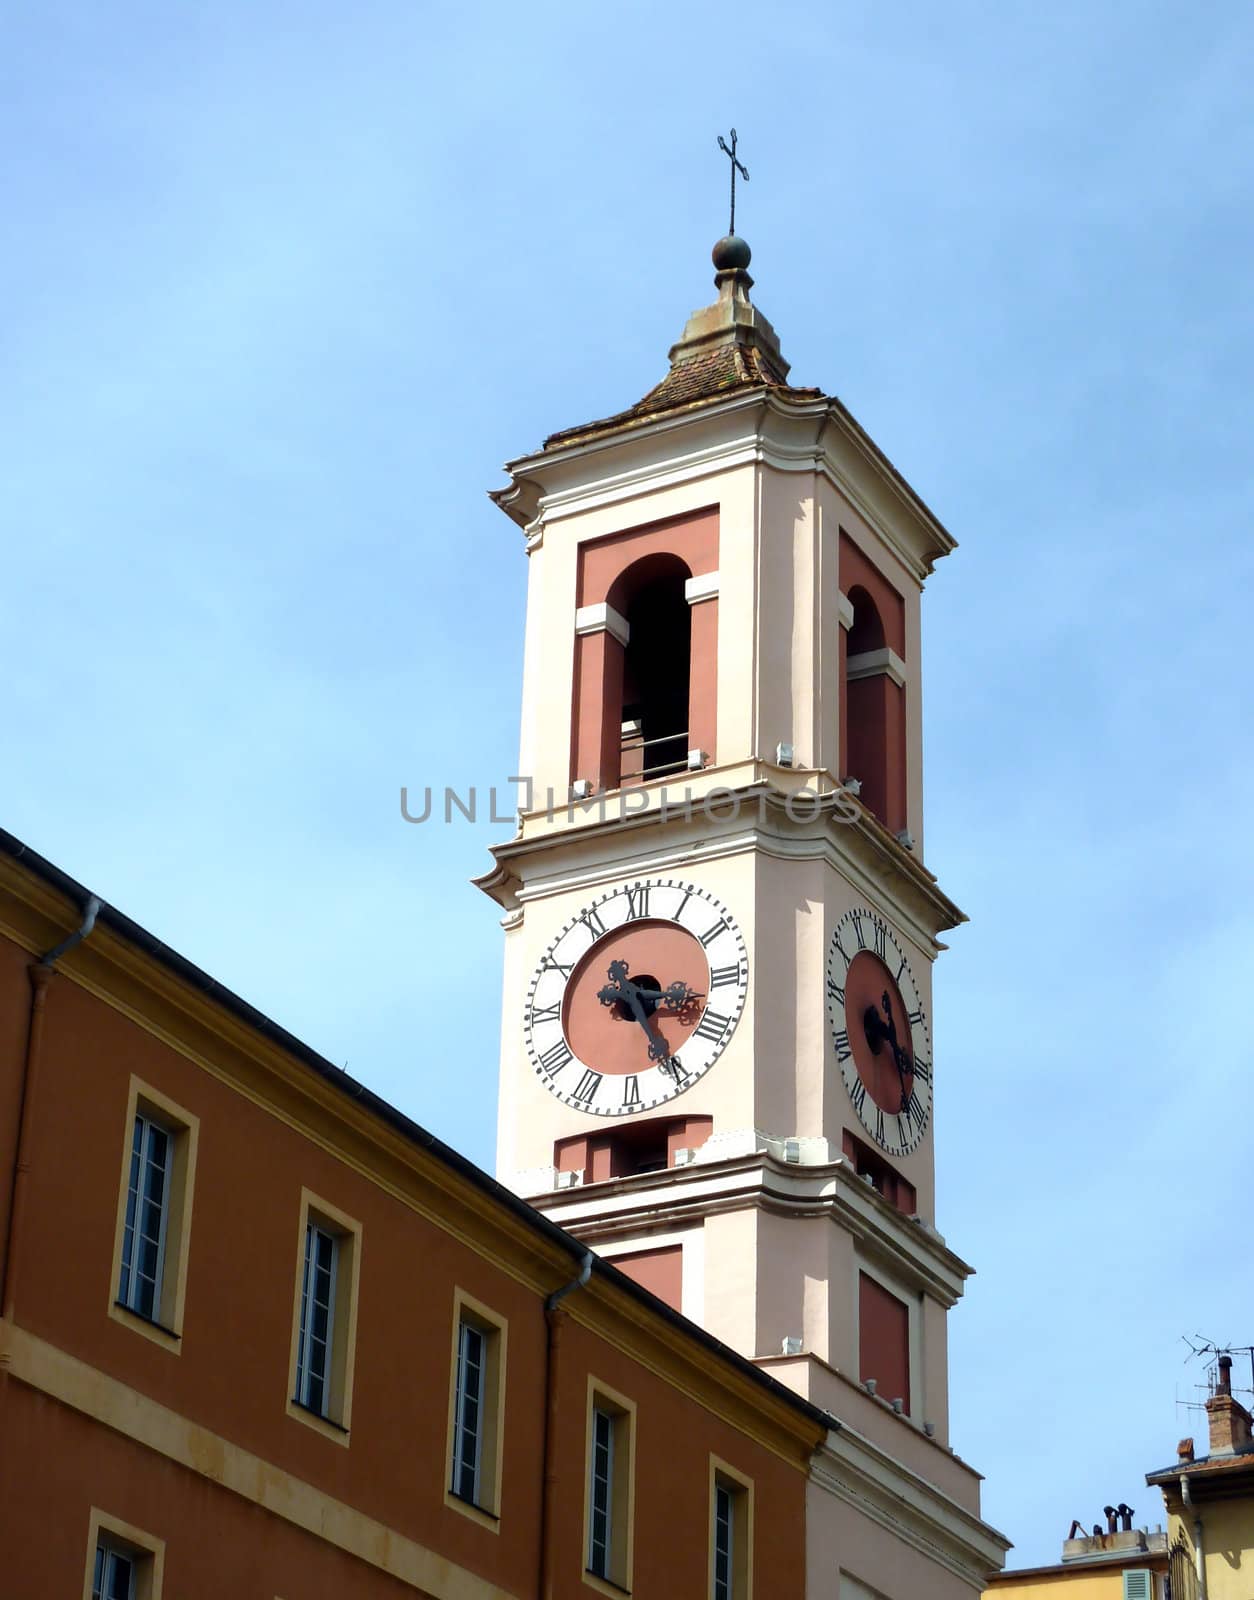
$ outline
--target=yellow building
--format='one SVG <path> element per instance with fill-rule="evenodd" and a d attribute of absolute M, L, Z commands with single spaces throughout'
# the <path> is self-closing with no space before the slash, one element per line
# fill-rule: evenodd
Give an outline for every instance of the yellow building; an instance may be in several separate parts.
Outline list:
<path fill-rule="evenodd" d="M 1231 1355 L 1220 1354 L 1214 1394 L 1207 1400 L 1209 1454 L 1197 1458 L 1192 1438 L 1180 1441 L 1176 1465 L 1147 1475 L 1147 1483 L 1161 1488 L 1167 1508 L 1170 1549 L 1171 1600 L 1249 1600 L 1254 1593 L 1254 1448 L 1251 1413 L 1231 1394 Z"/>
<path fill-rule="evenodd" d="M 1104 1508 L 1107 1522 L 1105 1531 L 1097 1524 L 1087 1536 L 1076 1521 L 1063 1545 L 1060 1563 L 1006 1571 L 989 1578 L 986 1593 L 995 1600 L 1109 1600 L 1181 1600 L 1168 1583 L 1168 1535 L 1161 1530 L 1136 1529 L 1131 1526 L 1132 1509 L 1124 1504 Z"/>

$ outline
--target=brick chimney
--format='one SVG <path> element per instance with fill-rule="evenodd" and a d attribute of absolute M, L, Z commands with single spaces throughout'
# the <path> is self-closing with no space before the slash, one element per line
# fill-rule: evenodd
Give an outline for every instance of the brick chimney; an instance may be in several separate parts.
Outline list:
<path fill-rule="evenodd" d="M 1231 1393 L 1231 1373 L 1232 1357 L 1222 1353 L 1218 1358 L 1219 1372 L 1215 1392 L 1206 1403 L 1209 1425 L 1209 1452 L 1211 1456 L 1231 1455 L 1251 1446 L 1253 1420 L 1250 1413 Z"/>

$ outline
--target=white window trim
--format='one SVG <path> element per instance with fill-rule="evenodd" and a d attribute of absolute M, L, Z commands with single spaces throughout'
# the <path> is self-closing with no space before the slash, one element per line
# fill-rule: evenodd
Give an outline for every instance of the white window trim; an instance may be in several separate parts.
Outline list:
<path fill-rule="evenodd" d="M 453 1291 L 451 1351 L 448 1414 L 448 1438 L 444 1469 L 444 1504 L 490 1531 L 499 1533 L 502 1508 L 505 1408 L 508 1341 L 508 1319 L 456 1286 Z M 484 1339 L 484 1361 L 478 1448 L 479 1454 L 475 1501 L 471 1502 L 455 1491 L 459 1441 L 459 1358 L 462 1328 L 468 1325 L 477 1329 Z"/>
<path fill-rule="evenodd" d="M 145 1081 L 132 1074 L 128 1091 L 111 1274 L 109 1278 L 107 1316 L 176 1355 L 180 1352 L 186 1293 L 200 1119 Z M 121 1299 L 122 1262 L 135 1121 L 137 1117 L 160 1126 L 171 1139 L 163 1217 L 157 1301 L 151 1319 Z"/>
<path fill-rule="evenodd" d="M 294 1272 L 292 1327 L 285 1407 L 288 1415 L 345 1448 L 349 1443 L 354 1379 L 363 1229 L 359 1222 L 306 1188 L 302 1188 Z M 300 1398 L 298 1379 L 301 1338 L 301 1318 L 307 1231 L 310 1223 L 336 1241 L 332 1310 L 333 1318 L 328 1345 L 327 1409 L 322 1413 L 309 1408 Z"/>
<path fill-rule="evenodd" d="M 132 1559 L 134 1566 L 134 1579 L 132 1590 L 135 1600 L 161 1600 L 164 1571 L 165 1542 L 97 1507 L 92 1507 L 89 1518 L 87 1557 L 82 1594 L 84 1600 L 92 1600 L 96 1551 L 102 1544 Z"/>

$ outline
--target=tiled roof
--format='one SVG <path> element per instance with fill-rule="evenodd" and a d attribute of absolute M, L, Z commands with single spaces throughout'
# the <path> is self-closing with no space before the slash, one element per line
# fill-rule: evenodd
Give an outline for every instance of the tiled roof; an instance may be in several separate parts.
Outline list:
<path fill-rule="evenodd" d="M 1203 1457 L 1188 1461 L 1180 1461 L 1172 1466 L 1147 1474 L 1147 1482 L 1154 1483 L 1163 1482 L 1183 1476 L 1206 1475 L 1241 1470 L 1254 1471 L 1254 1446 L 1247 1446 L 1230 1455 Z"/>
<path fill-rule="evenodd" d="M 720 290 L 719 301 L 692 316 L 679 343 L 671 350 L 671 367 L 666 376 L 635 405 L 614 415 L 554 433 L 544 441 L 546 450 L 629 426 L 672 412 L 718 401 L 738 391 L 766 388 L 784 398 L 805 401 L 825 398 L 818 388 L 797 388 L 787 384 L 788 363 L 782 357 L 774 331 L 750 303 L 747 292 L 752 281 L 744 271 L 728 271 L 715 278 Z"/>
<path fill-rule="evenodd" d="M 676 363 L 664 379 L 635 405 L 615 415 L 554 433 L 544 440 L 546 449 L 673 411 L 723 398 L 737 390 L 766 386 L 787 398 L 806 400 L 822 398 L 821 389 L 790 387 L 768 359 L 757 347 L 737 344 L 713 348 Z"/>

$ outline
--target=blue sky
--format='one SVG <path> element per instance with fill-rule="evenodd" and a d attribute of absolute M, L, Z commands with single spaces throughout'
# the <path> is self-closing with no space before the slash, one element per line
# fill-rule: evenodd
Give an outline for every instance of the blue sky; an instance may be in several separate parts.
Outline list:
<path fill-rule="evenodd" d="M 500 978 L 497 914 L 468 884 L 501 827 L 403 825 L 399 785 L 501 783 L 514 768 L 525 569 L 518 532 L 485 499 L 503 462 L 553 430 L 619 409 L 654 384 L 689 311 L 712 298 L 708 249 L 725 227 L 726 164 L 714 141 L 734 121 L 752 177 L 737 217 L 754 250 L 755 297 L 778 329 L 796 381 L 839 394 L 961 541 L 925 595 L 928 863 L 970 916 L 936 973 L 938 1225 L 980 1272 L 951 1320 L 953 1443 L 985 1475 L 985 1514 L 1016 1541 L 1015 1564 L 1055 1559 L 1068 1523 L 1120 1498 L 1160 1519 L 1143 1477 L 1203 1424 L 1181 1334 L 1254 1343 L 1244 1232 L 1254 920 L 1250 858 L 1251 312 L 1251 11 L 1238 5 L 839 3 L 435 7 L 411 2 L 7 6 L 0 64 L 0 166 L 5 208 L 0 638 L 7 703 L 0 822 L 482 1164 L 491 1166 Z"/>

